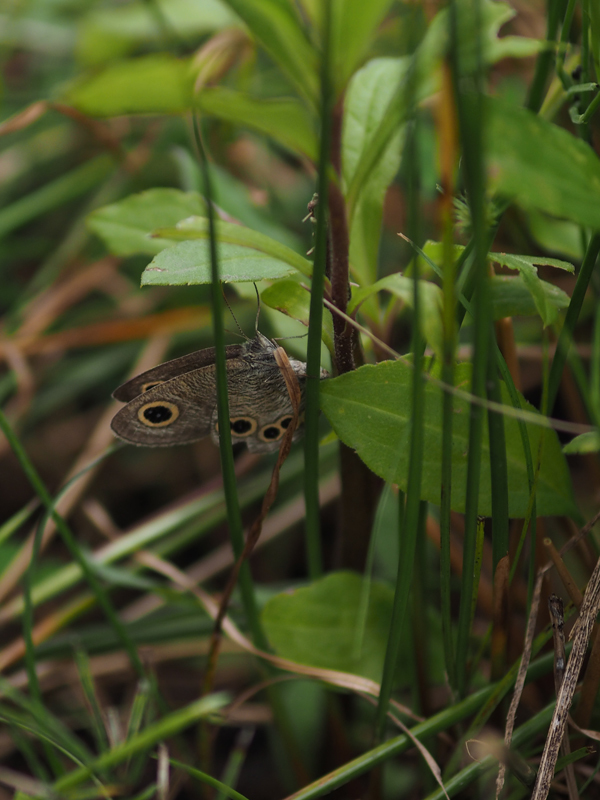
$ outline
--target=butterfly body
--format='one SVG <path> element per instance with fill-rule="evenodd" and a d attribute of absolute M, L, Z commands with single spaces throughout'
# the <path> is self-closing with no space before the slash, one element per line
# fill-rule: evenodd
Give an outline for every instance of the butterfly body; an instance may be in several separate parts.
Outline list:
<path fill-rule="evenodd" d="M 187 443 L 209 436 L 218 444 L 218 427 L 215 352 L 212 347 L 162 364 L 128 381 L 114 392 L 114 398 L 127 403 L 114 417 L 111 424 L 113 432 L 124 441 L 143 446 L 164 446 Z M 270 452 L 277 449 L 294 412 L 284 378 L 273 356 L 277 346 L 262 334 L 258 333 L 253 340 L 226 347 L 226 365 L 232 442 L 244 441 L 252 452 Z M 298 377 L 302 395 L 301 412 L 303 411 L 306 364 L 289 358 L 290 365 Z M 321 378 L 327 377 L 327 373 L 321 369 Z M 302 434 L 295 431 L 294 441 Z"/>

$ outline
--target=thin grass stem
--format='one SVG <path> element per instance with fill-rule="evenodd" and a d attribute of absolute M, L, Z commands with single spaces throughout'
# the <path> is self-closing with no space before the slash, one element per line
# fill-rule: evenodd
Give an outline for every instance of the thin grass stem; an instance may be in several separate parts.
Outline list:
<path fill-rule="evenodd" d="M 306 510 L 305 535 L 308 573 L 313 580 L 320 576 L 323 570 L 320 537 L 320 511 L 318 491 L 319 471 L 319 412 L 320 366 L 324 285 L 327 256 L 327 219 L 329 168 L 333 101 L 330 58 L 331 3 L 325 2 L 323 8 L 323 20 L 321 66 L 321 104 L 320 113 L 321 127 L 318 172 L 318 200 L 313 273 L 312 278 L 307 353 L 306 403 L 304 448 L 305 458 L 304 489 Z"/>

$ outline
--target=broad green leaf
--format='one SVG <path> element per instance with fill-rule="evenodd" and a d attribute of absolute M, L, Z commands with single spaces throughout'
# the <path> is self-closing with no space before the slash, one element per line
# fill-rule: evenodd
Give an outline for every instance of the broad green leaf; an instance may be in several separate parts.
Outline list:
<path fill-rule="evenodd" d="M 419 289 L 422 306 L 420 310 L 420 324 L 424 337 L 435 353 L 441 356 L 443 347 L 443 336 L 441 316 L 442 301 L 441 290 L 437 285 L 427 281 L 419 281 Z M 385 290 L 390 292 L 404 301 L 409 307 L 413 308 L 414 294 L 414 280 L 399 274 L 393 274 L 381 279 L 370 286 L 353 290 L 352 297 L 348 305 L 348 313 L 352 314 L 368 297 L 377 292 Z"/>
<path fill-rule="evenodd" d="M 299 321 L 308 327 L 310 304 L 310 293 L 294 280 L 284 279 L 275 282 L 261 293 L 261 299 L 266 305 L 283 313 L 290 317 Z M 333 338 L 333 325 L 331 313 L 328 309 L 323 309 L 323 323 L 322 340 L 332 355 L 334 351 Z"/>
<path fill-rule="evenodd" d="M 304 33 L 302 25 L 293 3 L 289 0 L 224 0 L 231 9 L 244 21 L 253 37 L 260 43 L 286 76 L 290 79 L 299 93 L 309 101 L 315 111 L 318 106 L 319 88 L 317 58 L 316 52 Z"/>
<path fill-rule="evenodd" d="M 332 78 L 336 91 L 336 96 L 341 94 L 356 68 L 369 50 L 376 30 L 392 3 L 392 0 L 374 0 L 358 3 L 353 0 L 336 0 L 332 5 L 332 20 L 331 49 Z"/>
<path fill-rule="evenodd" d="M 339 438 L 356 452 L 373 472 L 406 490 L 408 472 L 413 368 L 407 361 L 399 360 L 364 366 L 355 371 L 323 382 L 320 389 L 321 407 Z M 537 454 L 540 437 L 544 436 L 541 467 L 537 489 L 537 510 L 540 515 L 578 515 L 573 499 L 568 469 L 555 432 L 528 422 L 527 426 L 532 452 Z M 442 389 L 431 381 L 426 381 L 424 396 L 425 439 L 423 449 L 422 499 L 440 504 L 442 420 Z M 513 416 L 504 416 L 507 455 L 509 492 L 509 512 L 511 517 L 524 517 L 529 498 L 526 464 L 517 421 Z M 464 399 L 454 397 L 451 508 L 464 513 L 468 453 L 469 405 Z M 491 495 L 487 415 L 484 416 L 481 481 L 477 513 L 491 516 Z M 471 366 L 460 363 L 455 372 L 455 385 L 466 391 L 471 386 Z M 502 384 L 502 402 L 510 408 L 509 395 Z M 532 406 L 522 399 L 522 408 L 536 414 Z"/>
<path fill-rule="evenodd" d="M 365 149 L 369 144 L 372 135 L 381 123 L 395 90 L 408 66 L 408 59 L 380 58 L 371 61 L 354 75 L 349 85 L 344 104 L 344 118 L 342 140 L 342 166 L 344 185 L 349 186 Z M 371 283 L 376 279 L 384 197 L 400 165 L 403 128 L 396 135 L 392 136 L 380 159 L 364 184 L 354 209 L 350 223 L 350 260 L 353 272 L 361 283 Z"/>
<path fill-rule="evenodd" d="M 359 627 L 364 580 L 360 575 L 348 572 L 334 572 L 314 582 L 308 587 L 280 594 L 268 601 L 262 612 L 262 620 L 268 637 L 278 655 L 303 664 L 356 674 L 380 682 L 391 620 L 393 590 L 380 582 L 370 582 L 364 627 Z"/>
<path fill-rule="evenodd" d="M 495 275 L 491 279 L 491 289 L 494 320 L 506 317 L 538 315 L 539 312 L 531 293 L 521 276 Z M 561 310 L 569 306 L 570 298 L 561 288 L 540 279 L 539 283 L 544 295 L 547 307 L 553 306 L 556 310 Z"/>
<path fill-rule="evenodd" d="M 133 195 L 113 204 L 97 209 L 87 217 L 87 226 L 102 239 L 110 252 L 115 255 L 126 256 L 139 253 L 153 256 L 174 243 L 170 240 L 151 237 L 152 231 L 162 226 L 175 225 L 187 217 L 204 214 L 206 210 L 205 200 L 198 193 L 192 192 L 185 193 L 172 188 L 157 188 Z"/>
<path fill-rule="evenodd" d="M 156 16 L 157 11 L 174 34 L 186 41 L 196 40 L 203 35 L 240 22 L 220 0 L 153 0 L 153 7 L 140 0 L 124 4 L 112 5 L 108 8 L 99 8 L 94 4 L 90 4 L 91 10 L 80 22 L 76 51 L 79 61 L 87 65 L 94 65 L 128 55 L 136 48 L 142 46 L 160 47 L 164 45 L 164 30 Z"/>
<path fill-rule="evenodd" d="M 165 55 L 150 55 L 111 64 L 97 74 L 90 76 L 68 89 L 63 101 L 91 116 L 104 117 L 131 114 L 175 114 L 184 112 L 191 107 L 193 82 L 190 62 Z"/>
<path fill-rule="evenodd" d="M 258 131 L 281 143 L 296 154 L 303 155 L 313 161 L 317 159 L 317 142 L 313 122 L 309 112 L 304 104 L 292 98 L 274 98 L 264 99 L 253 97 L 244 93 L 225 88 L 204 88 L 195 98 L 196 106 L 203 112 Z"/>
<path fill-rule="evenodd" d="M 565 445 L 563 449 L 563 454 L 586 454 L 600 452 L 600 431 L 594 430 L 577 436 Z"/>
<path fill-rule="evenodd" d="M 519 271 L 525 285 L 530 292 L 545 327 L 554 323 L 558 320 L 558 310 L 555 304 L 549 301 L 542 281 L 539 277 L 535 265 L 550 265 L 574 273 L 574 267 L 570 263 L 549 258 L 524 256 L 508 254 L 490 253 L 488 259 L 496 262 L 505 267 Z"/>
<path fill-rule="evenodd" d="M 247 249 L 257 251 L 267 258 L 280 261 L 288 266 L 287 270 L 274 277 L 280 277 L 291 274 L 295 270 L 308 277 L 312 275 L 312 263 L 284 244 L 264 234 L 241 225 L 220 221 L 216 221 L 216 228 L 219 242 L 230 245 L 240 245 Z M 158 236 L 174 240 L 209 240 L 208 219 L 201 217 L 191 217 L 178 223 L 176 227 L 159 229 L 154 233 Z M 257 253 L 247 253 L 249 258 Z M 204 252 L 202 246 L 199 251 Z"/>
<path fill-rule="evenodd" d="M 486 102 L 486 151 L 490 186 L 494 191 L 511 198 L 526 209 L 536 208 L 558 217 L 562 217 L 595 229 L 600 229 L 600 161 L 590 146 L 567 131 L 543 119 L 530 111 L 488 98 Z"/>

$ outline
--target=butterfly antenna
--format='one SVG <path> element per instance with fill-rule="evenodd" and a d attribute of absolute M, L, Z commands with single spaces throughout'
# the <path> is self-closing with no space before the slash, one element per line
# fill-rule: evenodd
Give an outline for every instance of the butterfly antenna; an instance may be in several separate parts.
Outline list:
<path fill-rule="evenodd" d="M 254 283 L 254 286 L 257 298 L 257 314 L 255 322 L 255 333 L 258 333 L 258 325 L 260 314 L 260 296 L 256 283 Z"/>
<path fill-rule="evenodd" d="M 247 340 L 248 338 L 242 329 L 233 311 L 225 293 L 222 287 L 223 297 L 228 309 L 232 316 L 235 323 L 243 338 Z"/>

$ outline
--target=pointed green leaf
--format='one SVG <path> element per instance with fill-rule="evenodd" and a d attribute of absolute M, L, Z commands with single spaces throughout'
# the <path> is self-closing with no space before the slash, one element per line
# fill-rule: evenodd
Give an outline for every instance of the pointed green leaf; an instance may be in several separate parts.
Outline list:
<path fill-rule="evenodd" d="M 317 69 L 317 56 L 313 47 L 305 35 L 300 20 L 293 3 L 288 0 L 225 0 L 228 6 L 244 21 L 250 32 L 264 48 L 279 67 L 293 83 L 297 91 L 309 101 L 313 108 L 317 108 L 319 95 Z"/>
<path fill-rule="evenodd" d="M 342 92 L 355 69 L 364 57 L 372 43 L 373 38 L 377 28 L 392 4 L 392 0 L 372 0 L 368 2 L 358 3 L 353 0 L 338 0 L 332 4 L 331 60 L 332 64 L 332 76 L 337 96 Z"/>
<path fill-rule="evenodd" d="M 342 142 L 342 163 L 344 184 L 349 187 L 365 149 L 369 146 L 371 137 L 380 124 L 388 109 L 389 104 L 408 63 L 408 59 L 380 58 L 371 61 L 354 75 L 349 85 L 344 104 L 344 118 Z M 402 130 L 392 137 L 373 170 L 364 184 L 350 220 L 350 259 L 353 271 L 362 283 L 372 283 L 376 278 L 379 246 L 385 194 L 400 165 Z"/>

